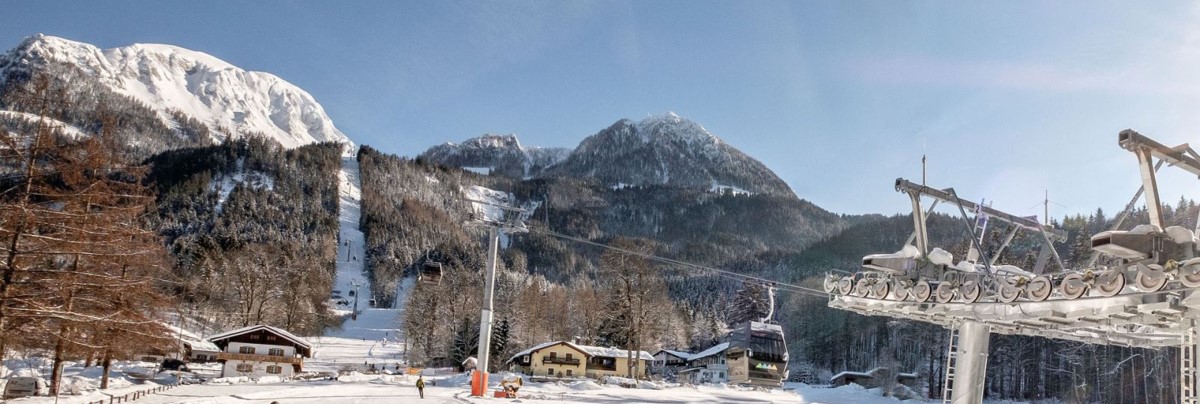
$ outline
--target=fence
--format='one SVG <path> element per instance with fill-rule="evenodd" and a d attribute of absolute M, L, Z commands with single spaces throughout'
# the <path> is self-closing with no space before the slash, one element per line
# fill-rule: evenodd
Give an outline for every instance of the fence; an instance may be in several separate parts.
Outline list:
<path fill-rule="evenodd" d="M 169 390 L 178 386 L 176 385 L 164 385 L 144 390 L 127 393 L 121 396 L 113 395 L 107 400 L 100 400 L 92 402 L 88 402 L 87 404 L 109 404 L 130 402 L 144 397 L 153 394 Z"/>

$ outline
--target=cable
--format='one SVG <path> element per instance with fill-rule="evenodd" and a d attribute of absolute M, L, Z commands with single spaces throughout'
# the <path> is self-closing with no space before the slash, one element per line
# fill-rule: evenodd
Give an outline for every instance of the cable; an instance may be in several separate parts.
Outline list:
<path fill-rule="evenodd" d="M 653 261 L 691 269 L 707 271 L 728 279 L 745 281 L 750 280 L 775 284 L 777 288 L 815 297 L 828 298 L 829 294 L 823 291 L 789 283 L 764 278 L 681 261 L 608 245 L 542 228 L 538 228 L 533 231 L 554 237 L 579 243 L 633 255 Z"/>

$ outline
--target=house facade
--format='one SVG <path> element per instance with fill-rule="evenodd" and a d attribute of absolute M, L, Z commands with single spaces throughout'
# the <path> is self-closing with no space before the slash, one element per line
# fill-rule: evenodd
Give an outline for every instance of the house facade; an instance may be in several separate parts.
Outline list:
<path fill-rule="evenodd" d="M 576 344 L 564 341 L 555 341 L 541 344 L 517 353 L 508 362 L 512 371 L 536 377 L 557 378 L 575 378 L 582 377 L 599 378 L 610 375 L 628 377 L 628 351 L 612 348 L 596 347 Z M 653 358 L 650 354 L 644 351 L 638 351 L 636 377 L 645 378 Z"/>
<path fill-rule="evenodd" d="M 693 355 L 688 359 L 686 367 L 678 373 L 678 380 L 682 383 L 698 384 L 707 383 L 727 383 L 729 379 L 729 371 L 727 353 L 731 343 L 724 342 Z"/>
<path fill-rule="evenodd" d="M 253 377 L 274 376 L 287 377 L 302 371 L 303 359 L 312 356 L 312 346 L 302 339 L 281 329 L 264 325 L 255 325 L 212 336 L 208 340 L 220 349 L 215 359 L 223 364 L 221 377 L 249 376 Z"/>

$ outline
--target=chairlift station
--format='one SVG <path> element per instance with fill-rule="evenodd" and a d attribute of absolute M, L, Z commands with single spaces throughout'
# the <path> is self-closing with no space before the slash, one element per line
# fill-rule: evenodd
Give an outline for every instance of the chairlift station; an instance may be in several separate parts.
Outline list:
<path fill-rule="evenodd" d="M 1137 155 L 1143 186 L 1110 230 L 1094 235 L 1091 240 L 1093 255 L 1088 268 L 1066 269 L 1052 247 L 1053 241 L 1066 239 L 1061 230 L 959 198 L 952 189 L 936 189 L 897 179 L 896 190 L 909 195 L 913 205 L 914 232 L 900 253 L 864 256 L 862 270 L 850 276 L 828 274 L 824 290 L 830 294 L 829 306 L 858 313 L 919 321 L 938 325 L 951 330 L 942 402 L 951 403 L 978 403 L 982 401 L 990 333 L 1035 336 L 1095 344 L 1153 348 L 1180 347 L 1180 396 L 1183 403 L 1197 404 L 1197 320 L 1200 316 L 1200 255 L 1195 230 L 1164 225 L 1155 174 L 1164 163 L 1200 176 L 1200 156 L 1187 145 L 1167 147 L 1128 129 L 1119 133 L 1118 144 Z M 988 218 L 1013 223 L 1013 229 L 999 248 L 1002 252 L 1018 230 L 1038 232 L 1044 244 L 1036 267 L 1029 271 L 982 256 L 982 240 Z M 956 206 L 973 240 L 967 257 L 956 264 L 949 252 L 928 246 L 922 196 Z M 1131 230 L 1117 230 L 1143 192 L 1151 223 L 1138 225 Z M 1116 264 L 1095 266 L 1099 255 L 1114 259 Z M 1049 266 L 1051 256 L 1058 267 Z"/>

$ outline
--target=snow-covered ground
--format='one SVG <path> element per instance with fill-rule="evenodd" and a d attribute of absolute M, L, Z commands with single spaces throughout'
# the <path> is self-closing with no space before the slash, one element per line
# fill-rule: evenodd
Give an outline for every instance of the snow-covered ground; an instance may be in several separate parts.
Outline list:
<path fill-rule="evenodd" d="M 855 386 L 835 388 L 812 387 L 800 384 L 790 385 L 788 390 L 780 389 L 766 391 L 720 386 L 677 386 L 658 389 L 630 389 L 612 385 L 602 385 L 590 380 L 540 383 L 527 382 L 514 402 L 537 402 L 599 404 L 629 402 L 673 404 L 710 403 L 788 403 L 863 404 L 898 403 L 897 399 L 878 396 L 878 392 Z M 333 403 L 337 404 L 391 402 L 408 402 L 419 398 L 415 385 L 416 377 L 409 375 L 371 375 L 351 374 L 332 380 L 260 383 L 215 383 L 183 386 L 136 400 L 142 404 L 175 403 L 210 404 L 227 403 Z M 480 403 L 509 401 L 490 397 L 485 398 L 469 397 L 468 377 L 464 374 L 426 375 L 426 403 Z M 93 392 L 82 395 L 60 397 L 59 403 L 84 403 L 108 398 L 105 393 Z M 498 382 L 505 376 L 513 378 L 511 374 L 492 374 L 489 392 L 499 390 Z M 120 389 L 109 394 L 121 395 L 128 391 L 144 390 L 155 385 L 143 385 Z M 51 403 L 54 398 L 32 398 L 11 401 L 21 403 Z"/>

